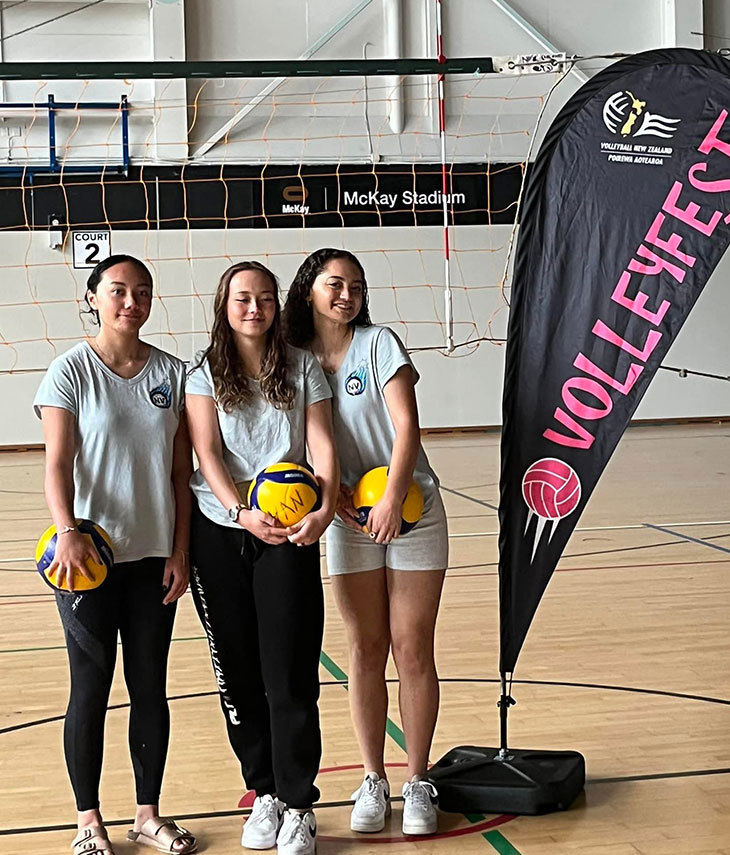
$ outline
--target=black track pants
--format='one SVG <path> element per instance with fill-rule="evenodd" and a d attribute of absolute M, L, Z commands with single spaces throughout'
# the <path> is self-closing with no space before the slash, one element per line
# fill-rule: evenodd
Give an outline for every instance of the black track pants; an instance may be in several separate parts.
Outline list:
<path fill-rule="evenodd" d="M 211 523 L 196 507 L 193 513 L 191 548 L 191 586 L 196 606 L 208 637 L 212 661 L 231 744 L 241 766 L 246 785 L 260 795 L 275 794 L 291 808 L 309 808 L 320 796 L 314 783 L 322 750 L 318 708 L 319 686 L 318 664 L 323 632 L 324 614 L 318 543 L 301 548 L 288 543 L 271 547 L 248 532 Z"/>

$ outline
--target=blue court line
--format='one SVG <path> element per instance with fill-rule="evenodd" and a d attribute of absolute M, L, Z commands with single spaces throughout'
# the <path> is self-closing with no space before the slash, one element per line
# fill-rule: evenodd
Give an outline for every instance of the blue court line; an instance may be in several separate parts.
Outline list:
<path fill-rule="evenodd" d="M 683 540 L 704 546 L 722 552 L 726 554 L 730 554 L 730 548 L 721 546 L 702 539 L 696 538 L 668 528 L 648 523 L 642 523 L 643 526 L 667 534 L 672 535 Z"/>

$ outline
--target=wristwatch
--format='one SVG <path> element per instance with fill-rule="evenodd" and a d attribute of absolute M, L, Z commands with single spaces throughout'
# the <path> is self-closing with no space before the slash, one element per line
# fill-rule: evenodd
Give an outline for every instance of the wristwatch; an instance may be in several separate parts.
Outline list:
<path fill-rule="evenodd" d="M 229 508 L 227 513 L 229 517 L 233 522 L 237 522 L 240 512 L 246 508 L 246 505 L 239 503 L 233 507 Z"/>

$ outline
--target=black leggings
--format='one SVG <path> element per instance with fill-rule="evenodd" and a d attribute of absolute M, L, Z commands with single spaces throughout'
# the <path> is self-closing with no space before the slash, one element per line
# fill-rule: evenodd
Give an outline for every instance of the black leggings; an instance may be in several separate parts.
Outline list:
<path fill-rule="evenodd" d="M 167 659 L 177 605 L 162 605 L 165 558 L 147 558 L 132 562 L 116 564 L 100 587 L 83 593 L 56 593 L 56 601 L 64 629 L 70 664 L 71 688 L 64 729 L 65 757 L 79 812 L 99 808 L 99 782 L 101 774 L 106 710 L 116 661 L 118 633 L 121 637 L 124 665 L 124 675 L 130 698 L 129 743 L 136 784 L 137 804 L 158 804 L 169 738 L 169 713 L 166 695 Z"/>
<path fill-rule="evenodd" d="M 319 692 L 319 657 L 323 634 L 324 612 L 318 543 L 300 548 L 288 542 L 271 547 L 244 530 L 216 525 L 195 508 L 192 523 L 191 553 L 193 597 L 209 641 L 210 652 L 231 745 L 241 765 L 246 785 L 260 795 L 275 794 L 292 808 L 307 809 L 320 797 L 314 783 L 321 755 L 318 702 Z"/>

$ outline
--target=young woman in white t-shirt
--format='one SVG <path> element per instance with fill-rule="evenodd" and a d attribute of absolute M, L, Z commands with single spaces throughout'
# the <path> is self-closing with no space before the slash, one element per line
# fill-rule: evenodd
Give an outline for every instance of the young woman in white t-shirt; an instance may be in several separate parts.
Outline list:
<path fill-rule="evenodd" d="M 197 356 L 187 382 L 187 409 L 193 443 L 200 465 L 190 481 L 197 503 L 193 511 L 191 546 L 192 591 L 207 637 L 230 743 L 240 763 L 247 786 L 257 792 L 252 812 L 244 825 L 241 842 L 245 848 L 264 849 L 277 845 L 279 855 L 313 855 L 317 828 L 311 808 L 320 794 L 314 784 L 322 751 L 318 707 L 320 655 L 324 616 L 318 540 L 334 516 L 339 478 L 331 424 L 330 390 L 318 363 L 311 353 L 286 346 L 281 334 L 277 279 L 270 270 L 255 261 L 236 263 L 222 274 L 215 297 L 210 347 Z M 322 491 L 321 507 L 290 528 L 282 528 L 273 517 L 245 506 L 247 487 L 263 468 L 281 462 L 305 465 L 307 448 Z"/>
<path fill-rule="evenodd" d="M 348 251 L 324 248 L 312 253 L 301 265 L 291 285 L 284 312 L 285 332 L 291 344 L 311 349 L 323 367 L 333 393 L 334 426 L 342 481 L 336 517 L 327 532 L 327 568 L 350 641 L 350 703 L 366 772 L 365 779 L 355 794 L 350 828 L 362 832 L 381 831 L 391 807 L 383 755 L 387 712 L 386 663 L 391 648 L 400 680 L 399 703 L 408 754 L 408 779 L 403 787 L 404 803 L 402 827 L 405 834 L 429 834 L 437 830 L 436 790 L 427 777 L 428 758 L 438 710 L 439 686 L 434 660 L 435 624 L 448 556 L 447 524 L 437 479 L 422 448 L 414 386 L 419 376 L 399 338 L 389 329 L 370 323 L 365 273 L 358 259 Z M 386 492 L 371 510 L 365 532 L 360 528 L 352 502 L 352 488 L 367 471 L 380 466 L 389 466 Z M 424 495 L 424 512 L 417 526 L 400 537 L 402 501 L 413 478 Z"/>
<path fill-rule="evenodd" d="M 64 726 L 64 750 L 78 808 L 78 833 L 73 843 L 74 855 L 113 855 L 98 805 L 104 734 L 104 722 L 117 653 L 117 638 L 121 636 L 125 679 L 130 695 L 129 743 L 136 784 L 137 805 L 134 825 L 127 838 L 151 846 L 165 845 L 171 853 L 191 853 L 198 847 L 194 836 L 173 821 L 160 819 L 158 805 L 169 736 L 169 713 L 166 695 L 167 661 L 177 601 L 187 588 L 189 527 L 191 501 L 188 483 L 193 464 L 183 412 L 185 367 L 182 361 L 140 340 L 139 333 L 151 310 L 152 278 L 147 266 L 132 256 L 114 255 L 97 265 L 88 278 L 86 300 L 100 328 L 96 337 L 78 344 L 52 362 L 33 402 L 42 421 L 46 448 L 45 489 L 47 503 L 58 532 L 53 570 L 73 588 L 74 568 L 91 578 L 86 559 L 100 560 L 92 544 L 76 530 L 76 518 L 92 519 L 110 533 L 116 561 L 101 586 L 87 591 L 56 592 L 56 601 L 64 628 L 71 672 L 70 698 Z"/>

